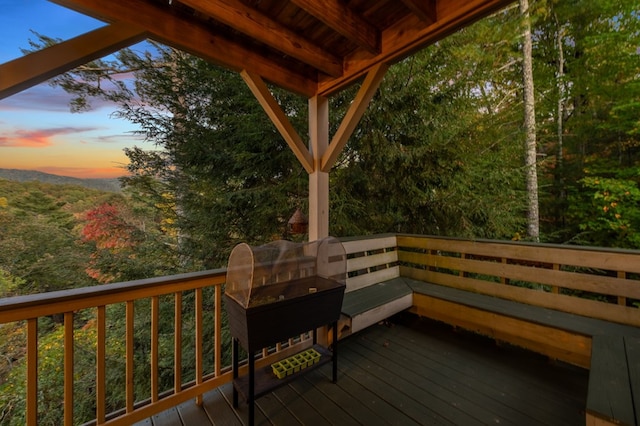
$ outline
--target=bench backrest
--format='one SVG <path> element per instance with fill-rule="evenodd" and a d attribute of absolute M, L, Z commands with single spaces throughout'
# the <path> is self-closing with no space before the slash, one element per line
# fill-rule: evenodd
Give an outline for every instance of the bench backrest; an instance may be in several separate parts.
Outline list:
<path fill-rule="evenodd" d="M 367 286 L 398 277 L 400 272 L 398 262 L 397 240 L 395 235 L 379 235 L 374 237 L 355 240 L 341 239 L 347 255 L 347 273 L 346 292 L 353 291 Z"/>
<path fill-rule="evenodd" d="M 398 235 L 397 240 L 401 275 L 420 280 L 533 305 L 634 326 L 640 327 L 640 251 L 610 249 L 482 240 L 474 241 L 437 237 Z"/>

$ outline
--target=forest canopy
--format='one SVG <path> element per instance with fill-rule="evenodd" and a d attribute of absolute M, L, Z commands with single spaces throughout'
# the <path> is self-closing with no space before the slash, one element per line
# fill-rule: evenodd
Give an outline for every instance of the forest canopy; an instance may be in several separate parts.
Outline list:
<path fill-rule="evenodd" d="M 111 100 L 117 107 L 116 116 L 138 125 L 139 133 L 157 149 L 126 148 L 128 174 L 121 182 L 127 190 L 121 201 L 94 204 L 83 213 L 89 223 L 66 232 L 90 253 L 89 279 L 103 282 L 223 266 L 232 247 L 239 242 L 259 244 L 278 238 L 289 238 L 285 223 L 297 207 L 307 208 L 307 175 L 239 75 L 167 46 L 155 44 L 146 53 L 125 49 L 111 57 L 82 66 L 50 81 L 73 95 L 72 111 L 88 110 L 96 98 Z M 512 6 L 465 29 L 392 66 L 331 173 L 330 233 L 338 237 L 388 232 L 403 232 L 476 238 L 527 239 L 528 186 L 525 182 L 525 130 L 523 124 L 523 14 Z M 531 25 L 533 78 L 535 90 L 535 153 L 539 203 L 540 241 L 640 249 L 638 204 L 640 200 L 638 154 L 640 140 L 639 17 L 631 1 L 533 1 L 526 22 Z M 272 93 L 300 135 L 307 135 L 307 100 L 272 87 Z M 358 87 L 354 87 L 331 98 L 331 131 L 335 131 Z M 27 283 L 35 263 L 27 263 L 23 272 L 9 271 Z M 31 48 L 58 42 L 41 35 Z M 125 72 L 134 74 L 132 82 L 120 78 Z M 37 289 L 42 291 L 61 286 L 51 283 Z M 86 277 L 63 281 L 86 284 Z M 28 202 L 39 203 L 35 193 Z"/>

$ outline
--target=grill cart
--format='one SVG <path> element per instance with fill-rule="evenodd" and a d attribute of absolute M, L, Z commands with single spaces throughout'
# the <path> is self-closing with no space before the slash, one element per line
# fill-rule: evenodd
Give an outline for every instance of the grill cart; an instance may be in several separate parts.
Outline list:
<path fill-rule="evenodd" d="M 225 291 L 225 303 L 233 346 L 234 407 L 238 405 L 238 393 L 242 394 L 249 406 L 249 423 L 253 424 L 255 399 L 311 369 L 333 360 L 333 381 L 337 380 L 337 338 L 333 342 L 331 351 L 317 344 L 315 329 L 329 324 L 333 329 L 333 336 L 337 336 L 337 322 L 339 318 L 345 288 L 346 272 L 346 255 L 342 244 L 335 238 L 329 237 L 310 243 L 295 243 L 288 241 L 277 241 L 256 247 L 241 243 L 234 248 L 229 258 Z M 309 331 L 313 333 L 314 350 L 320 354 L 320 360 L 292 374 L 279 378 L 269 366 L 256 372 L 254 356 L 257 351 Z M 248 375 L 238 377 L 238 357 L 239 343 L 248 353 Z"/>

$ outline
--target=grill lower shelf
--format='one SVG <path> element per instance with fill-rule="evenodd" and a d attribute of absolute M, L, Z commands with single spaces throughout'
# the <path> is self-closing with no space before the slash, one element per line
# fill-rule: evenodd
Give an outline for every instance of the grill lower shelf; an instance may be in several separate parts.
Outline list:
<path fill-rule="evenodd" d="M 258 398 L 270 392 L 279 387 L 289 383 L 307 372 L 315 369 L 327 363 L 331 362 L 332 358 L 332 352 L 319 345 L 313 345 L 313 349 L 320 353 L 320 360 L 316 363 L 281 379 L 277 378 L 272 371 L 271 366 L 266 366 L 255 370 L 255 375 L 254 398 Z M 247 374 L 233 380 L 233 384 L 235 388 L 245 401 L 248 400 L 249 390 L 249 375 Z"/>

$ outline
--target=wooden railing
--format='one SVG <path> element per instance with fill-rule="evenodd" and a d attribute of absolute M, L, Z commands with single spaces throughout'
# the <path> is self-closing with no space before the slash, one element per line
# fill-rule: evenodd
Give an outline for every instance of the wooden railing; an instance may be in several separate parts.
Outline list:
<path fill-rule="evenodd" d="M 225 269 L 56 292 L 0 299 L 0 324 L 26 322 L 26 424 L 35 426 L 39 418 L 39 398 L 47 390 L 39 382 L 39 354 L 42 350 L 38 328 L 46 317 L 62 323 L 63 365 L 63 423 L 69 426 L 86 420 L 74 417 L 74 395 L 79 381 L 74 376 L 76 356 L 74 338 L 82 327 L 95 327 L 95 419 L 90 423 L 116 425 L 134 423 L 193 398 L 200 399 L 204 393 L 231 381 L 232 375 L 227 366 L 229 337 L 223 338 L 222 286 L 225 280 Z M 359 274 L 376 274 L 381 281 L 391 273 L 412 278 L 525 303 L 640 327 L 640 252 L 493 241 L 477 241 L 421 236 L 391 234 L 344 241 L 348 253 L 350 278 L 357 284 Z M 107 401 L 114 384 L 108 377 L 108 334 L 114 318 L 108 317 L 110 311 L 122 315 L 124 326 L 124 381 L 124 401 L 119 408 Z M 142 397 L 136 394 L 136 361 L 140 315 L 146 315 L 149 329 L 147 368 L 150 378 L 148 395 Z M 256 366 L 262 366 L 310 346 L 308 334 L 264 350 Z M 166 348 L 160 348 L 159 337 L 172 334 L 173 343 L 169 351 L 173 360 L 172 383 L 167 387 L 160 384 L 159 370 L 166 359 Z M 184 315 L 187 310 L 194 325 L 193 329 L 185 327 Z M 183 352 L 185 339 L 193 345 L 188 357 Z M 183 372 L 185 364 L 190 366 L 188 377 Z M 205 355 L 204 347 L 213 347 Z M 371 269 L 371 264 L 385 266 Z M 172 320 L 167 329 L 167 316 Z M 174 314 L 165 315 L 167 309 Z"/>
<path fill-rule="evenodd" d="M 53 391 L 39 384 L 39 354 L 43 349 L 39 343 L 39 320 L 46 318 L 62 318 L 63 338 L 63 424 L 70 425 L 85 421 L 74 417 L 74 387 L 80 385 L 74 375 L 74 361 L 77 356 L 73 339 L 80 329 L 88 326 L 95 327 L 95 378 L 91 386 L 95 386 L 95 420 L 88 422 L 93 424 L 124 425 L 134 423 L 193 398 L 201 400 L 202 394 L 231 381 L 231 371 L 222 363 L 231 356 L 223 347 L 222 285 L 225 279 L 226 270 L 208 271 L 63 291 L 0 299 L 0 324 L 26 322 L 26 425 L 37 425 L 39 417 L 39 397 Z M 108 327 L 116 318 L 107 319 L 107 309 L 121 305 L 124 317 L 124 354 L 125 373 L 124 406 L 115 408 L 106 402 L 113 383 L 108 381 L 107 355 Z M 135 307 L 143 302 L 145 306 L 142 313 L 150 317 L 143 321 L 150 325 L 147 360 L 150 377 L 150 387 L 147 398 L 135 394 L 135 383 L 141 378 L 134 375 L 140 343 L 134 336 L 140 327 L 135 321 L 141 321 Z M 163 390 L 159 383 L 159 368 L 162 358 L 159 337 L 161 332 L 173 334 L 173 347 L 170 355 L 173 359 L 173 386 Z M 257 362 L 258 367 L 271 362 L 273 358 L 286 356 L 311 344 L 307 335 L 262 350 L 262 359 Z M 173 305 L 173 320 L 169 330 L 161 330 L 161 303 L 163 308 Z M 185 359 L 183 339 L 193 343 L 191 359 Z M 194 324 L 193 329 L 186 329 L 182 319 L 186 310 L 194 316 L 189 321 Z M 212 341 L 213 350 L 207 356 L 214 359 L 205 359 L 203 348 Z M 192 371 L 187 378 L 183 376 L 184 365 L 190 365 Z M 74 320 L 80 313 L 83 318 L 79 325 Z M 204 372 L 205 361 L 213 367 Z M 214 322 L 205 327 L 205 320 Z M 208 334 L 204 332 L 205 328 L 213 331 Z"/>
<path fill-rule="evenodd" d="M 512 242 L 505 242 L 482 240 L 474 241 L 420 236 L 398 235 L 397 241 L 401 275 L 429 282 L 566 312 L 640 327 L 640 251 Z"/>

